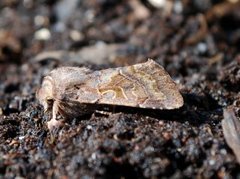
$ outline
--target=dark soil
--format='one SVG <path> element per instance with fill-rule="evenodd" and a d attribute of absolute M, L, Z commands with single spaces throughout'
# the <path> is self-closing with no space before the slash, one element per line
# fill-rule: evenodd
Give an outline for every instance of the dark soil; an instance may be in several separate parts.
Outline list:
<path fill-rule="evenodd" d="M 232 151 L 227 145 L 222 132 L 221 121 L 223 117 L 223 109 L 233 104 L 239 109 L 240 92 L 240 7 L 239 3 L 232 5 L 226 0 L 205 0 L 200 3 L 196 0 L 171 1 L 173 9 L 169 12 L 167 5 L 159 10 L 147 1 L 105 0 L 73 1 L 63 0 L 62 4 L 56 0 L 28 0 L 24 1 L 10 0 L 0 0 L 0 158 L 0 178 L 13 178 L 17 177 L 36 178 L 81 178 L 148 178 L 152 177 L 179 178 L 235 178 L 240 177 L 240 167 Z M 51 133 L 47 130 L 46 123 L 50 118 L 50 114 L 44 114 L 43 109 L 35 98 L 35 92 L 41 83 L 42 77 L 55 67 L 66 65 L 77 66 L 84 66 L 94 69 L 102 69 L 112 67 L 129 65 L 145 61 L 151 57 L 164 67 L 178 84 L 185 101 L 184 105 L 180 110 L 166 111 L 117 108 L 107 115 L 95 113 L 76 119 L 69 120 L 64 127 Z M 124 50 L 116 50 L 107 57 L 104 62 L 98 62 L 98 55 L 91 61 L 81 61 L 82 57 L 76 59 L 47 57 L 37 60 L 33 57 L 45 51 L 61 50 L 65 54 L 71 52 L 77 52 L 96 45 L 103 45 L 120 44 L 125 46 Z M 226 7 L 222 14 L 218 14 L 215 9 L 221 6 Z M 137 14 L 142 7 L 149 15 Z"/>

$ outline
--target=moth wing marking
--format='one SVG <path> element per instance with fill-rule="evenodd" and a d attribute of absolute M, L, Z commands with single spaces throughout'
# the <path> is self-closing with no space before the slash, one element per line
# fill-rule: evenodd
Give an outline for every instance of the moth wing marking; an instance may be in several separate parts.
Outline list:
<path fill-rule="evenodd" d="M 71 93 L 65 92 L 69 99 L 70 100 L 76 100 L 80 103 L 94 103 L 114 105 L 119 105 L 126 106 L 147 108 L 166 109 L 172 109 L 181 107 L 183 104 L 183 100 L 181 95 L 178 90 L 176 85 L 169 75 L 162 67 L 152 60 L 150 60 L 144 63 L 131 66 L 108 69 L 94 72 L 88 75 L 88 77 L 85 82 L 80 84 L 77 89 L 71 89 L 73 96 L 67 95 Z"/>

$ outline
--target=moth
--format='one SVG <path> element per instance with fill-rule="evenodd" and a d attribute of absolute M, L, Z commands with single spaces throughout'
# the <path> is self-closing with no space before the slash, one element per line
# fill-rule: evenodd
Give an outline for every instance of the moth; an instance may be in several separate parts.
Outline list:
<path fill-rule="evenodd" d="M 44 77 L 42 84 L 36 95 L 40 103 L 44 107 L 44 111 L 52 110 L 52 118 L 48 123 L 48 127 L 50 130 L 55 127 L 60 125 L 60 123 L 56 118 L 57 114 L 59 114 L 65 118 L 71 118 L 80 116 L 95 111 L 92 106 L 100 104 L 125 106 L 141 108 L 164 109 L 169 110 L 179 108 L 183 105 L 183 98 L 178 89 L 175 83 L 164 69 L 164 68 L 154 61 L 150 59 L 147 62 L 125 67 L 112 68 L 96 71 L 83 67 L 61 67 L 53 70 L 48 75 Z"/>

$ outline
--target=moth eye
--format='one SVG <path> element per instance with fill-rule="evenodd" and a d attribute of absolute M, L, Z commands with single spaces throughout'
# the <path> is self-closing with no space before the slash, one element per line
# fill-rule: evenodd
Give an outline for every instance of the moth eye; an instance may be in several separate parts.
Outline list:
<path fill-rule="evenodd" d="M 46 100 L 48 104 L 53 104 L 53 98 L 49 97 L 46 97 Z"/>

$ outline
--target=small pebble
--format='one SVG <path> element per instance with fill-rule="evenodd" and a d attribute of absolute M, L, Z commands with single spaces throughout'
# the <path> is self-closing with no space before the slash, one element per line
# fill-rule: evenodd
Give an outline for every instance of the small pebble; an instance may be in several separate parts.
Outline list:
<path fill-rule="evenodd" d="M 69 36 L 70 34 L 70 38 L 75 41 L 79 41 L 84 38 L 83 37 L 83 36 L 79 31 L 75 30 L 71 30 Z"/>
<path fill-rule="evenodd" d="M 181 14 L 183 10 L 183 6 L 181 1 L 176 1 L 173 6 L 173 9 L 175 13 L 180 14 Z"/>
<path fill-rule="evenodd" d="M 25 137 L 26 136 L 19 136 L 19 140 L 23 140 Z"/>
<path fill-rule="evenodd" d="M 156 8 L 163 8 L 166 4 L 166 0 L 148 0 L 149 3 Z"/>
<path fill-rule="evenodd" d="M 92 126 L 91 125 L 87 125 L 87 128 L 88 130 L 92 130 Z"/>
<path fill-rule="evenodd" d="M 206 52 L 207 51 L 207 47 L 206 44 L 201 42 L 202 43 L 198 43 L 197 47 L 198 51 L 202 54 Z"/>
<path fill-rule="evenodd" d="M 215 165 L 216 161 L 215 163 L 215 160 L 210 160 L 209 163 L 211 165 Z"/>
<path fill-rule="evenodd" d="M 44 25 L 45 21 L 45 20 L 44 16 L 37 15 L 37 17 L 36 15 L 34 19 L 34 23 L 36 26 L 40 26 Z"/>
<path fill-rule="evenodd" d="M 45 41 L 50 39 L 51 35 L 50 31 L 46 28 L 43 28 L 35 32 L 34 37 L 35 39 L 40 40 L 44 40 Z"/>
<path fill-rule="evenodd" d="M 0 116 L 3 115 L 3 110 L 4 109 L 0 108 Z"/>
<path fill-rule="evenodd" d="M 96 153 L 92 153 L 91 158 L 94 160 L 96 160 L 97 156 Z"/>

